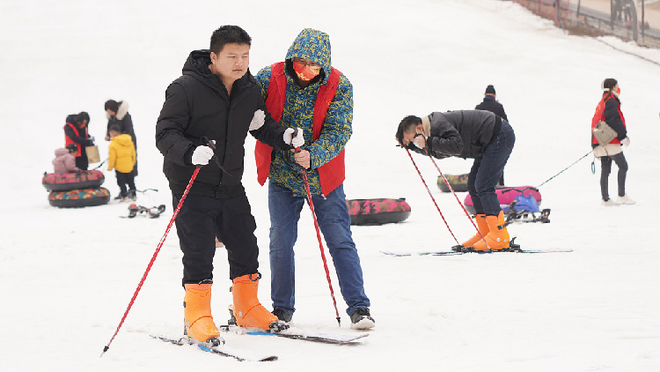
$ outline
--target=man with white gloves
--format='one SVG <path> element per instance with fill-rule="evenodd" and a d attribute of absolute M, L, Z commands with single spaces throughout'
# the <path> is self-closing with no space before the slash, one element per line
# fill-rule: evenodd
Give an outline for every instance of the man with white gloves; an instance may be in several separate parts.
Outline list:
<path fill-rule="evenodd" d="M 244 169 L 244 145 L 247 133 L 279 150 L 288 150 L 303 145 L 303 136 L 293 128 L 284 128 L 268 114 L 258 85 L 248 69 L 251 37 L 239 26 L 223 26 L 213 33 L 209 50 L 196 50 L 191 52 L 183 67 L 183 75 L 171 83 L 166 92 L 166 98 L 158 119 L 156 129 L 156 145 L 164 157 L 163 171 L 169 182 L 173 197 L 173 206 L 177 206 L 196 168 L 200 168 L 175 221 L 183 257 L 184 314 L 186 335 L 200 342 L 222 343 L 220 336 L 211 314 L 210 302 L 216 236 L 220 236 L 228 251 L 229 269 L 228 277 L 232 280 L 233 311 L 238 325 L 263 329 L 277 326 L 278 318 L 262 306 L 257 299 L 257 286 L 259 281 L 257 240 L 254 234 L 256 224 L 241 180 Z"/>

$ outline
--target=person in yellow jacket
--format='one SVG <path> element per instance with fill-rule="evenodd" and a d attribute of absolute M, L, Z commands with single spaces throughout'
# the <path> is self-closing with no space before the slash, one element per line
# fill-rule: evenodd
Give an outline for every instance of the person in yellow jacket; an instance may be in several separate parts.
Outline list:
<path fill-rule="evenodd" d="M 136 153 L 134 144 L 129 134 L 121 134 L 121 128 L 117 125 L 111 125 L 109 132 L 112 141 L 109 146 L 108 171 L 115 169 L 117 182 L 120 189 L 120 193 L 117 199 L 121 199 L 121 201 L 136 200 L 136 190 L 133 169 L 136 163 Z"/>

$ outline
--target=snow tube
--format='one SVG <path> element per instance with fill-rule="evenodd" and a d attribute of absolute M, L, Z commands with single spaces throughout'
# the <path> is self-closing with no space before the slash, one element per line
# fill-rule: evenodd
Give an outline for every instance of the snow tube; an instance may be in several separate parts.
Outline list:
<path fill-rule="evenodd" d="M 395 199 L 387 198 L 379 198 L 375 199 L 359 199 L 347 200 L 347 204 L 351 221 L 351 225 L 378 225 L 390 223 L 395 223 L 403 221 L 408 218 L 411 212 L 411 208 L 404 198 Z"/>
<path fill-rule="evenodd" d="M 467 186 L 468 174 L 455 175 L 451 175 L 445 174 L 445 177 L 452 188 L 456 192 L 463 192 L 467 191 Z M 449 188 L 443 179 L 442 176 L 438 176 L 437 184 L 441 191 L 446 192 L 450 192 Z"/>
<path fill-rule="evenodd" d="M 77 189 L 65 191 L 52 191 L 49 195 L 49 202 L 52 206 L 64 208 L 75 208 L 100 205 L 108 203 L 110 196 L 110 192 L 106 189 L 102 187 L 95 188 Z"/>
<path fill-rule="evenodd" d="M 82 171 L 74 173 L 59 174 L 53 173 L 45 173 L 42 179 L 42 184 L 47 190 L 54 191 L 64 191 L 77 189 L 96 188 L 103 184 L 104 180 L 104 174 L 98 170 L 90 170 L 88 171 Z"/>
<path fill-rule="evenodd" d="M 496 187 L 496 193 L 501 207 L 503 211 L 508 212 L 509 206 L 515 199 L 517 195 L 532 196 L 540 206 L 542 200 L 540 192 L 537 188 L 530 186 L 509 187 L 505 186 Z M 475 213 L 474 207 L 472 201 L 471 196 L 468 194 L 465 199 L 464 204 L 467 210 L 471 213 Z"/>

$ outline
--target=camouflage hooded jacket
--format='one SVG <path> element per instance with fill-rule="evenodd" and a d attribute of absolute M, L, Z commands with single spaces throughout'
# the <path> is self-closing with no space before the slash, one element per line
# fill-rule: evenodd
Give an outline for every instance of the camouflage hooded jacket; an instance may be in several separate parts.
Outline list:
<path fill-rule="evenodd" d="M 331 69 L 331 57 L 329 37 L 326 33 L 308 28 L 301 31 L 288 50 L 285 63 L 285 73 L 287 82 L 283 112 L 280 121 L 284 127 L 298 127 L 303 130 L 305 141 L 304 148 L 310 152 L 311 165 L 307 172 L 312 194 L 321 194 L 321 188 L 317 169 L 338 155 L 344 148 L 352 133 L 353 103 L 353 89 L 349 80 L 342 74 L 340 78 L 335 97 L 328 107 L 325 121 L 318 139 L 313 141 L 313 123 L 314 107 L 320 86 L 327 82 Z M 297 196 L 306 195 L 301 169 L 297 166 L 290 151 L 274 150 L 269 175 L 270 181 L 289 189 Z M 299 87 L 294 81 L 291 60 L 295 57 L 312 60 L 322 67 L 321 74 L 312 80 L 311 84 L 304 88 Z M 262 96 L 266 97 L 271 78 L 271 66 L 262 69 L 255 77 L 261 88 Z"/>

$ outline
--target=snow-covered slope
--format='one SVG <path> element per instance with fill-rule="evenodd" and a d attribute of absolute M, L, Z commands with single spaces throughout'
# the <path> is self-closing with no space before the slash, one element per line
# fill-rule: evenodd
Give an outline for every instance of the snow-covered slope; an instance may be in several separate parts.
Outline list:
<path fill-rule="evenodd" d="M 655 239 L 660 156 L 657 150 L 659 66 L 603 44 L 623 48 L 660 63 L 660 51 L 644 49 L 607 37 L 599 40 L 567 35 L 514 3 L 494 0 L 398 1 L 267 2 L 167 1 L 60 2 L 7 0 L 0 4 L 0 118 L 4 131 L 1 151 L 0 297 L 1 307 L 0 371 L 152 371 L 221 369 L 347 371 L 365 369 L 386 371 L 427 368 L 458 371 L 656 371 L 660 365 L 659 274 L 660 250 Z M 402 224 L 353 228 L 377 327 L 358 347 L 321 345 L 292 340 L 226 335 L 232 347 L 263 350 L 280 356 L 280 360 L 268 365 L 246 364 L 151 340 L 148 334 L 179 335 L 182 329 L 181 255 L 174 229 L 170 234 L 121 331 L 103 359 L 98 356 L 111 337 L 172 215 L 170 197 L 152 135 L 167 85 L 179 75 L 189 50 L 207 47 L 211 32 L 223 24 L 239 24 L 253 36 L 251 71 L 284 58 L 288 45 L 303 27 L 314 27 L 330 33 L 334 64 L 352 80 L 355 92 L 354 134 L 347 148 L 348 177 L 344 187 L 349 198 L 406 197 L 413 209 L 410 218 Z M 589 152 L 589 124 L 605 77 L 618 78 L 632 145 L 624 150 L 629 163 L 628 194 L 639 202 L 633 206 L 606 208 L 599 204 L 598 174 L 591 174 L 589 156 L 541 187 L 544 208 L 551 208 L 550 224 L 516 224 L 509 228 L 525 248 L 574 248 L 574 253 L 538 255 L 507 254 L 396 258 L 380 255 L 379 250 L 413 251 L 446 249 L 455 244 L 404 151 L 394 145 L 396 126 L 404 115 L 475 107 L 488 84 L 494 84 L 518 137 L 505 174 L 508 185 L 539 185 Z M 105 129 L 104 101 L 111 98 L 128 100 L 139 142 L 140 172 L 136 186 L 160 190 L 140 195 L 140 205 L 169 205 L 160 219 L 122 219 L 128 212 L 126 203 L 79 209 L 51 208 L 39 178 L 50 169 L 54 149 L 62 146 L 65 115 L 85 110 L 91 114 L 90 133 L 101 140 Z M 299 226 L 301 235 L 296 247 L 298 277 L 296 327 L 350 333 L 346 314 L 338 330 L 309 210 L 305 210 Z M 258 225 L 263 279 L 259 298 L 270 308 L 266 190 L 257 185 L 252 159 L 248 157 L 245 184 Z M 475 232 L 454 198 L 436 188 L 437 171 L 428 159 L 415 158 L 454 234 L 462 241 Z M 213 304 L 216 322 L 225 323 L 230 296 L 226 252 L 217 250 Z M 471 160 L 450 159 L 437 162 L 446 174 L 467 173 Z M 117 194 L 113 172 L 106 172 L 106 187 Z M 107 142 L 98 140 L 102 156 L 107 153 Z"/>

